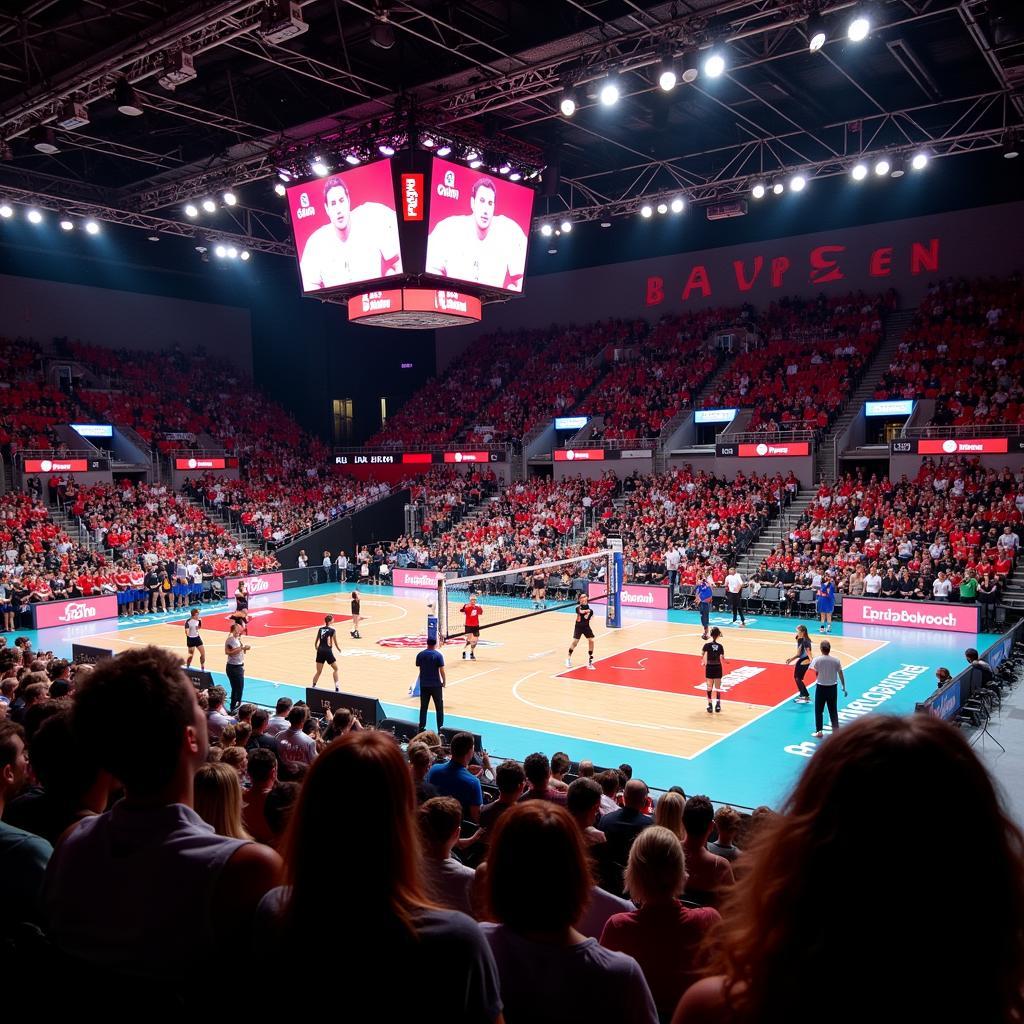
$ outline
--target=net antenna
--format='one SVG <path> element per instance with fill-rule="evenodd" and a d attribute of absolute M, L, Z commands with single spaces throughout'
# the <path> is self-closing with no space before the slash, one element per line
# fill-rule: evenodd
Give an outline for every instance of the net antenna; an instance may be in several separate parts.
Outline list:
<path fill-rule="evenodd" d="M 622 554 L 608 547 L 589 554 L 470 576 L 449 576 L 438 581 L 436 609 L 438 635 L 442 642 L 465 636 L 467 629 L 464 609 L 474 595 L 480 608 L 479 626 L 481 630 L 574 606 L 584 591 L 594 605 L 605 608 L 608 628 L 621 627 Z"/>

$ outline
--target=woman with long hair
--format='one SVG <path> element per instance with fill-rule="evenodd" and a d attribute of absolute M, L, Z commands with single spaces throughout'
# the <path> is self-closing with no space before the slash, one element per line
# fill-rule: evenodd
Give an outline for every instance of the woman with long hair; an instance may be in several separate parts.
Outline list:
<path fill-rule="evenodd" d="M 716 975 L 698 983 L 683 998 L 673 1019 L 676 1024 L 748 1024 L 800 1019 L 811 1009 L 833 1021 L 940 1021 L 1003 1024 L 1024 1020 L 1024 836 L 1005 812 L 990 777 L 960 732 L 932 715 L 874 715 L 853 722 L 827 739 L 813 756 L 777 819 L 766 823 L 746 857 L 749 867 L 724 907 Z M 900 809 L 913 811 L 905 855 L 884 856 L 887 817 Z M 977 888 L 959 888 L 969 878 L 977 879 Z"/>
<path fill-rule="evenodd" d="M 721 630 L 716 626 L 711 629 L 709 642 L 704 644 L 702 648 L 702 663 L 704 667 L 707 696 L 707 713 L 721 712 L 721 683 L 725 661 L 724 654 L 724 647 L 720 642 Z M 712 701 L 713 691 L 717 694 L 713 708 Z"/>
<path fill-rule="evenodd" d="M 227 838 L 251 840 L 252 836 L 246 831 L 242 822 L 242 788 L 239 773 L 232 765 L 218 761 L 205 763 L 197 769 L 194 779 L 194 809 L 201 818 L 213 827 L 217 834 Z"/>
<path fill-rule="evenodd" d="M 794 677 L 798 690 L 798 696 L 793 699 L 795 703 L 810 704 L 810 695 L 803 680 L 810 665 L 812 644 L 810 640 L 807 627 L 800 623 L 796 628 L 795 640 L 797 647 L 796 653 L 791 657 L 786 659 L 785 664 L 795 663 L 794 668 Z"/>
<path fill-rule="evenodd" d="M 503 1020 L 494 961 L 478 925 L 463 913 L 436 908 L 424 894 L 412 780 L 399 746 L 389 734 L 368 730 L 348 733 L 328 746 L 310 768 L 284 838 L 285 885 L 268 893 L 258 909 L 257 930 L 271 933 L 259 948 L 281 954 L 303 950 L 337 950 L 347 979 L 341 1003 L 347 1020 L 385 1019 L 398 977 L 404 993 L 417 995 L 416 1020 L 486 1024 Z M 281 985 L 281 1004 L 294 1009 L 295 991 Z"/>
<path fill-rule="evenodd" d="M 670 791 L 663 794 L 658 801 L 655 808 L 655 824 L 669 829 L 681 842 L 685 835 L 682 822 L 685 799 L 678 793 Z"/>

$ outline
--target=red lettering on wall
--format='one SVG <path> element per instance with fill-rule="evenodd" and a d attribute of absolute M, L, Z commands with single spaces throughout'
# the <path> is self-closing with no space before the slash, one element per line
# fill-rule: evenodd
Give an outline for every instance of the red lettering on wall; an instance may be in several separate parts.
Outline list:
<path fill-rule="evenodd" d="M 919 242 L 912 243 L 911 254 L 911 273 L 916 276 L 925 271 L 930 272 L 937 272 L 939 267 L 939 238 L 931 238 L 927 248 Z"/>
<path fill-rule="evenodd" d="M 698 264 L 691 271 L 683 290 L 682 297 L 683 301 L 688 300 L 692 291 L 699 289 L 703 297 L 711 297 L 712 291 L 707 271 L 705 266 Z"/>
<path fill-rule="evenodd" d="M 839 245 L 823 245 L 813 249 L 810 254 L 811 271 L 810 281 L 815 284 L 820 284 L 843 279 L 844 275 L 836 260 L 829 258 L 832 254 L 839 254 L 846 251 L 846 247 Z"/>
<path fill-rule="evenodd" d="M 648 306 L 659 305 L 664 299 L 664 279 L 661 277 L 648 277 L 647 282 L 646 303 Z"/>
<path fill-rule="evenodd" d="M 742 260 L 737 260 L 733 261 L 733 266 L 738 287 L 741 292 L 746 292 L 751 290 L 759 275 L 763 267 L 764 260 L 762 256 L 758 255 L 754 257 L 753 266 L 753 270 L 750 279 L 746 278 L 744 270 L 744 264 Z"/>
<path fill-rule="evenodd" d="M 870 275 L 876 277 L 887 276 L 891 273 L 892 247 L 883 247 L 873 251 L 870 258 L 869 271 Z"/>
<path fill-rule="evenodd" d="M 791 265 L 789 258 L 784 256 L 773 257 L 771 268 L 771 283 L 773 288 L 781 288 L 784 275 Z"/>

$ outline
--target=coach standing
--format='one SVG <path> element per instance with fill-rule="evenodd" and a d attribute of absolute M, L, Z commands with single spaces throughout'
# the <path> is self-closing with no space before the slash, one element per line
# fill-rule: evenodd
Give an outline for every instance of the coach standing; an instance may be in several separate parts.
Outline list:
<path fill-rule="evenodd" d="M 446 685 L 445 663 L 443 656 L 436 648 L 436 637 L 428 637 L 426 649 L 417 654 L 415 663 L 419 671 L 420 706 L 419 723 L 419 731 L 423 732 L 426 728 L 427 714 L 430 700 L 433 699 L 437 722 L 437 729 L 439 733 L 443 725 L 443 689 Z"/>
<path fill-rule="evenodd" d="M 230 710 L 234 712 L 242 702 L 244 685 L 244 663 L 245 653 L 250 650 L 250 646 L 242 643 L 240 636 L 243 626 L 237 621 L 232 623 L 229 636 L 226 638 L 224 651 L 227 657 L 226 672 L 230 685 Z"/>
<path fill-rule="evenodd" d="M 830 654 L 831 648 L 829 641 L 821 641 L 820 646 L 821 654 L 810 662 L 809 670 L 816 673 L 815 706 L 815 731 L 812 735 L 817 738 L 823 737 L 823 708 L 828 707 L 831 726 L 833 733 L 838 727 L 839 723 L 838 719 L 837 682 L 842 684 L 844 697 L 848 696 L 841 662 Z"/>
<path fill-rule="evenodd" d="M 732 624 L 736 624 L 738 614 L 741 626 L 745 626 L 745 618 L 742 603 L 742 593 L 744 585 L 744 579 L 735 566 L 731 566 L 729 573 L 724 580 L 730 609 L 732 613 Z"/>

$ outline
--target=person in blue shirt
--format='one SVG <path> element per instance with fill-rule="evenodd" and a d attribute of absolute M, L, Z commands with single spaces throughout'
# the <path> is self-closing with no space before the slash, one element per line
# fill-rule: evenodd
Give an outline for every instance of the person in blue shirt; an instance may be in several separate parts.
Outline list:
<path fill-rule="evenodd" d="M 709 636 L 708 632 L 710 613 L 712 607 L 713 591 L 710 579 L 702 578 L 698 583 L 695 590 L 695 600 L 700 614 L 702 629 L 702 639 L 707 640 Z"/>
<path fill-rule="evenodd" d="M 479 823 L 480 808 L 483 802 L 481 785 L 478 779 L 466 768 L 474 756 L 474 737 L 468 733 L 458 733 L 452 739 L 450 749 L 450 759 L 443 764 L 435 765 L 429 770 L 426 778 L 429 783 L 436 787 L 442 796 L 449 796 L 459 801 L 462 806 L 464 818 Z"/>
<path fill-rule="evenodd" d="M 820 631 L 830 633 L 833 613 L 835 604 L 836 589 L 831 575 L 825 575 L 817 591 L 816 602 L 820 620 Z"/>
<path fill-rule="evenodd" d="M 415 662 L 419 675 L 420 710 L 419 721 L 419 732 L 425 731 L 429 702 L 433 699 L 437 723 L 438 732 L 443 727 L 443 689 L 446 685 L 445 663 L 443 656 L 436 648 L 437 638 L 432 636 L 427 638 L 427 648 L 417 654 Z"/>

